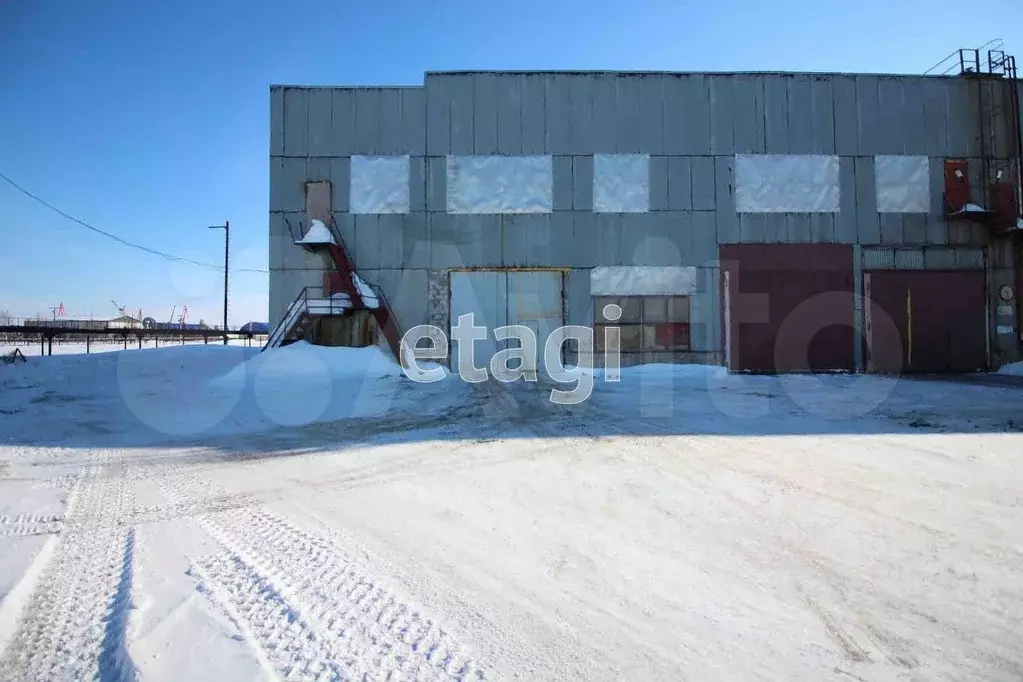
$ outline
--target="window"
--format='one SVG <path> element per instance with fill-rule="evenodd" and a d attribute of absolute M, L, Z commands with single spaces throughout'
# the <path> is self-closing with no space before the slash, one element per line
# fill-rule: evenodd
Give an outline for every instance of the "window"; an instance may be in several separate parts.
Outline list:
<path fill-rule="evenodd" d="M 929 158 L 922 156 L 875 156 L 875 167 L 876 196 L 878 213 L 928 213 L 930 204 L 929 167 Z"/>
<path fill-rule="evenodd" d="M 620 330 L 620 348 L 622 353 L 630 353 L 652 351 L 685 351 L 690 349 L 690 298 L 686 296 L 598 296 L 594 298 L 594 316 L 595 346 L 598 351 L 604 350 L 605 328 L 617 326 Z M 621 309 L 620 319 L 612 320 L 605 317 L 605 308 L 613 303 Z"/>
<path fill-rule="evenodd" d="M 649 178 L 650 158 L 646 155 L 626 155 L 596 154 L 594 158 L 593 181 L 593 203 L 594 211 L 600 213 L 640 213 L 649 211 Z"/>
<path fill-rule="evenodd" d="M 350 167 L 350 212 L 354 214 L 382 214 L 409 213 L 410 158 L 406 156 L 352 156 Z"/>
<path fill-rule="evenodd" d="M 839 160 L 837 156 L 799 155 L 737 155 L 735 159 L 735 199 L 737 213 L 816 212 L 840 212 Z"/>
<path fill-rule="evenodd" d="M 553 166 L 551 156 L 448 156 L 446 161 L 447 189 L 447 212 L 457 214 L 548 213 L 552 211 L 553 201 Z"/>

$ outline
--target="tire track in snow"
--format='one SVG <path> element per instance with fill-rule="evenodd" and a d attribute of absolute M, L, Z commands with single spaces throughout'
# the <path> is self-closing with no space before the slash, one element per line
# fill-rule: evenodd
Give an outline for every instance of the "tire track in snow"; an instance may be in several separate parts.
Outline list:
<path fill-rule="evenodd" d="M 41 575 L 21 614 L 17 630 L 0 663 L 0 679 L 14 681 L 109 679 L 131 680 L 135 678 L 135 670 L 126 652 L 124 636 L 129 606 L 134 548 L 134 531 L 120 521 L 131 507 L 132 490 L 120 475 L 101 475 L 103 466 L 97 462 L 86 469 L 72 495 L 64 519 L 64 528 L 53 556 Z"/>
<path fill-rule="evenodd" d="M 20 514 L 14 516 L 0 515 L 0 536 L 8 537 L 17 536 L 42 535 L 60 533 L 64 526 L 62 515 Z"/>
<path fill-rule="evenodd" d="M 201 582 L 200 589 L 220 603 L 274 671 L 286 678 L 346 679 L 483 680 L 486 672 L 440 624 L 399 599 L 384 586 L 351 566 L 328 540 L 310 534 L 255 506 L 241 514 L 219 511 L 198 518 L 205 530 L 227 550 L 225 554 L 194 560 L 194 573 Z M 199 491 L 214 492 L 210 485 L 185 472 L 162 480 L 161 486 L 174 504 L 184 504 Z"/>

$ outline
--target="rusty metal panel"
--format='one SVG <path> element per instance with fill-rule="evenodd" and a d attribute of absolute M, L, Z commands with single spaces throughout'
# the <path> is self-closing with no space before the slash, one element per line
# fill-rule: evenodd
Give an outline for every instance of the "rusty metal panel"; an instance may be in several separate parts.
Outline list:
<path fill-rule="evenodd" d="M 739 371 L 772 372 L 852 370 L 854 341 L 853 250 L 849 244 L 786 245 L 722 245 L 720 249 L 721 267 L 728 285 L 723 289 L 726 331 L 724 337 L 730 341 L 731 369 Z"/>
<path fill-rule="evenodd" d="M 869 272 L 870 286 L 868 305 L 872 324 L 864 340 L 869 371 L 890 373 L 923 372 L 965 372 L 982 370 L 987 367 L 987 340 L 985 276 L 984 271 L 939 271 L 905 270 Z"/>

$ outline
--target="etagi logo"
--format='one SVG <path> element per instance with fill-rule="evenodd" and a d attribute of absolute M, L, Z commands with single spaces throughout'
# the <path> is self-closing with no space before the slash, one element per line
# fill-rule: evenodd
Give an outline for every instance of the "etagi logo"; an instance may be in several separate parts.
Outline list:
<path fill-rule="evenodd" d="M 451 339 L 457 343 L 457 373 L 465 382 L 480 383 L 492 377 L 506 384 L 520 380 L 536 382 L 539 376 L 538 335 L 527 325 L 511 325 L 495 328 L 492 333 L 496 341 L 518 340 L 518 347 L 510 345 L 496 352 L 490 359 L 489 368 L 475 366 L 475 341 L 488 339 L 488 328 L 474 324 L 474 314 L 461 315 L 451 330 Z M 594 336 L 592 327 L 569 325 L 556 328 L 546 338 L 542 354 L 544 373 L 557 383 L 576 384 L 569 390 L 551 389 L 551 402 L 564 405 L 578 404 L 588 399 L 592 393 L 594 382 Z M 443 379 L 447 373 L 440 367 L 424 368 L 419 366 L 418 360 L 445 361 L 450 357 L 450 340 L 443 330 L 433 325 L 419 325 L 408 330 L 401 340 L 406 359 L 403 371 L 407 377 L 419 383 L 431 383 Z M 602 367 L 604 381 L 615 382 L 620 381 L 620 329 L 608 325 L 604 330 Z M 622 310 L 617 304 L 608 304 L 602 311 L 605 319 L 613 323 L 621 318 Z M 576 353 L 576 363 L 568 367 L 563 360 L 566 345 L 573 346 Z"/>

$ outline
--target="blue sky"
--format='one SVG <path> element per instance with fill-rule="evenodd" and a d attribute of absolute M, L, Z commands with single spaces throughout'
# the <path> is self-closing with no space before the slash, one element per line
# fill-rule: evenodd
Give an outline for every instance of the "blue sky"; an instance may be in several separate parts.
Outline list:
<path fill-rule="evenodd" d="M 223 232 L 206 230 L 207 225 L 232 221 L 232 268 L 267 268 L 269 84 L 420 84 L 425 70 L 463 69 L 790 70 L 920 73 L 959 46 L 977 46 L 1022 23 L 1023 7 L 1015 0 L 990 0 L 981 12 L 967 4 L 942 0 L 791 0 L 639 1 L 391 2 L 151 1 L 0 0 L 0 171 L 62 209 L 102 229 L 153 248 L 206 262 L 222 262 Z M 114 316 L 112 301 L 164 320 L 175 306 L 189 305 L 190 321 L 220 319 L 222 273 L 179 264 L 123 247 L 64 219 L 0 182 L 0 311 L 29 316 L 63 302 L 69 315 Z M 232 280 L 231 324 L 267 317 L 267 276 L 240 272 Z"/>

